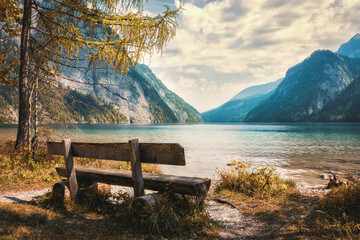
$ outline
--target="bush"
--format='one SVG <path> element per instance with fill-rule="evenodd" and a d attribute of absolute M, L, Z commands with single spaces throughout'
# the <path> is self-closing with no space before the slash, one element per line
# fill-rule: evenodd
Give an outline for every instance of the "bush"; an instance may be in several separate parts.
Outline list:
<path fill-rule="evenodd" d="M 295 189 L 295 182 L 288 180 L 284 180 L 274 173 L 275 169 L 263 166 L 259 168 L 253 167 L 251 163 L 245 162 L 239 162 L 235 160 L 231 160 L 232 164 L 231 169 L 221 170 L 218 172 L 219 178 L 216 182 L 215 192 L 219 192 L 223 190 L 228 190 L 246 195 L 246 196 L 263 198 L 269 196 L 276 196 L 281 195 L 290 189 Z"/>

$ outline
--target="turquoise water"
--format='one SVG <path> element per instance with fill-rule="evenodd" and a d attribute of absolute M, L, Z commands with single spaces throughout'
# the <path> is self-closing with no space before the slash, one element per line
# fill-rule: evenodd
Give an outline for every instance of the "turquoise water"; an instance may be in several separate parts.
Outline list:
<path fill-rule="evenodd" d="M 79 125 L 75 128 L 69 128 L 65 131 L 60 129 L 56 130 L 56 135 L 52 139 L 70 138 L 74 141 L 109 142 L 126 142 L 130 139 L 137 138 L 142 142 L 179 143 L 185 148 L 187 166 L 183 167 L 161 166 L 166 173 L 193 176 L 214 177 L 217 169 L 227 168 L 226 164 L 233 158 L 237 160 L 249 161 L 256 166 L 265 165 L 277 168 L 282 175 L 296 179 L 299 183 L 310 184 L 320 184 L 326 182 L 316 177 L 320 174 L 335 171 L 347 172 L 360 169 L 360 124 L 319 124 L 307 123 L 305 124 L 205 124 L 183 125 Z M 16 134 L 16 126 L 10 125 L 0 125 L 1 142 L 15 138 Z"/>

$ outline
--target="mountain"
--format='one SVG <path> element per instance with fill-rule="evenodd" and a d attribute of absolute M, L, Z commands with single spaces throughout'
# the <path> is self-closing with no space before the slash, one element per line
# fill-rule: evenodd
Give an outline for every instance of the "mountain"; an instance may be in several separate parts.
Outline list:
<path fill-rule="evenodd" d="M 352 58 L 359 58 L 360 56 L 360 35 L 359 33 L 354 36 L 347 42 L 341 45 L 339 49 L 335 52 L 338 54 Z"/>
<path fill-rule="evenodd" d="M 248 88 L 235 95 L 232 99 L 219 107 L 201 114 L 205 122 L 230 122 L 234 121 L 257 122 L 290 122 L 313 121 L 360 121 L 360 91 L 359 87 L 360 65 L 360 34 L 356 34 L 347 42 L 342 44 L 336 53 L 326 50 L 319 50 L 314 52 L 306 59 L 288 70 L 284 79 L 280 79 L 275 82 Z"/>
<path fill-rule="evenodd" d="M 317 116 L 312 120 L 325 122 L 328 121 L 354 122 L 360 122 L 360 95 L 359 97 L 360 89 L 360 77 L 359 77 L 353 81 L 341 94 L 336 97 L 332 103 L 324 107 Z"/>
<path fill-rule="evenodd" d="M 53 92 L 51 97 L 43 96 L 40 101 L 41 107 L 44 117 L 44 121 L 48 123 L 56 122 L 89 123 L 174 123 L 203 122 L 199 112 L 177 95 L 168 89 L 154 74 L 146 65 L 140 65 L 136 68 L 132 68 L 126 76 L 120 76 L 113 72 L 102 70 L 95 70 L 85 71 L 82 69 L 74 69 L 63 67 L 62 72 L 67 78 L 75 80 L 74 82 L 64 78 L 59 78 L 59 89 L 67 90 L 67 94 L 60 96 Z M 1 86 L 0 90 L 2 94 L 0 98 L 0 123 L 15 123 L 17 120 L 17 90 Z"/>
<path fill-rule="evenodd" d="M 243 98 L 245 99 L 235 100 L 229 101 L 219 107 L 209 111 L 202 113 L 202 117 L 205 122 L 239 122 L 244 120 L 250 110 L 254 108 L 261 102 L 268 98 L 273 92 L 273 91 L 269 93 L 264 95 L 257 95 L 253 97 Z"/>
<path fill-rule="evenodd" d="M 293 67 L 288 70 L 284 79 L 271 96 L 249 112 L 244 121 L 253 122 L 286 122 L 315 120 L 318 113 L 326 106 L 332 107 L 335 99 L 346 89 L 350 86 L 354 79 L 360 76 L 360 59 L 352 59 L 332 52 L 327 50 L 317 50 L 301 63 Z"/>
<path fill-rule="evenodd" d="M 42 114 L 40 114 L 40 122 L 45 123 L 121 123 L 126 121 L 126 117 L 116 110 L 112 104 L 103 102 L 97 99 L 92 94 L 83 94 L 73 90 L 68 90 L 59 88 L 57 91 L 52 91 L 51 95 L 43 94 L 45 95 L 40 95 L 40 110 Z M 0 123 L 17 123 L 18 117 L 18 92 L 16 88 L 10 88 L 0 84 Z"/>
<path fill-rule="evenodd" d="M 283 79 L 278 79 L 277 81 L 264 84 L 260 85 L 253 86 L 245 89 L 236 95 L 226 103 L 217 108 L 210 110 L 201 114 L 205 122 L 236 122 L 243 121 L 249 111 L 256 107 L 259 103 L 271 96 L 274 90 L 280 83 Z"/>
<path fill-rule="evenodd" d="M 243 90 L 237 94 L 231 99 L 229 100 L 231 101 L 244 99 L 250 97 L 254 97 L 258 96 L 265 95 L 274 90 L 280 84 L 283 79 L 283 78 L 277 80 L 276 81 L 264 84 L 252 86 L 247 88 Z"/>
<path fill-rule="evenodd" d="M 113 104 L 118 111 L 126 117 L 126 122 L 149 123 L 174 123 L 201 122 L 202 120 L 199 112 L 177 95 L 168 89 L 154 74 L 148 66 L 140 64 L 137 68 L 131 68 L 126 76 L 120 76 L 116 73 L 107 70 L 85 71 L 82 69 L 77 69 L 63 68 L 62 71 L 67 78 L 76 79 L 76 82 L 58 78 L 64 86 L 74 89 L 84 94 L 89 94 L 93 95 L 98 99 L 105 102 Z"/>

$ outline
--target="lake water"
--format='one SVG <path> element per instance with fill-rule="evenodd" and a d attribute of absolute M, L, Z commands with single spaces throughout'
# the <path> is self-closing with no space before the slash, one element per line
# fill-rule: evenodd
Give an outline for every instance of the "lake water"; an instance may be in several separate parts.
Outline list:
<path fill-rule="evenodd" d="M 161 166 L 165 173 L 192 176 L 215 177 L 217 169 L 227 168 L 227 164 L 233 158 L 237 160 L 250 162 L 256 166 L 264 165 L 277 168 L 278 172 L 284 176 L 295 179 L 298 183 L 309 185 L 325 184 L 327 181 L 318 178 L 318 174 L 327 173 L 333 171 L 348 172 L 360 170 L 360 124 L 327 124 L 307 123 L 305 124 L 207 124 L 177 125 L 173 124 L 165 125 L 78 125 L 78 128 L 69 128 L 65 131 L 60 129 L 56 130 L 57 135 L 53 137 L 55 141 L 69 137 L 74 141 L 105 142 L 126 142 L 130 139 L 138 138 L 140 142 L 173 143 L 179 143 L 185 148 L 186 166 Z M 0 125 L 0 143 L 16 137 L 16 125 Z"/>

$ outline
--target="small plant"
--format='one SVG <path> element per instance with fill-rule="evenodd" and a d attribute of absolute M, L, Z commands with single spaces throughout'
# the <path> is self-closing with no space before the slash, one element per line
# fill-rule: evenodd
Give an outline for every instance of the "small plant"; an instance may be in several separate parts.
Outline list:
<path fill-rule="evenodd" d="M 257 197 L 262 198 L 268 196 L 276 196 L 280 195 L 284 193 L 288 190 L 295 188 L 295 182 L 288 180 L 284 180 L 274 173 L 275 169 L 263 166 L 256 168 L 249 162 L 239 162 L 233 159 L 231 159 L 230 169 L 227 169 L 218 171 L 219 178 L 216 183 L 215 192 L 219 192 L 223 190 L 229 190 L 235 192 L 241 193 L 247 196 L 253 197 Z"/>

